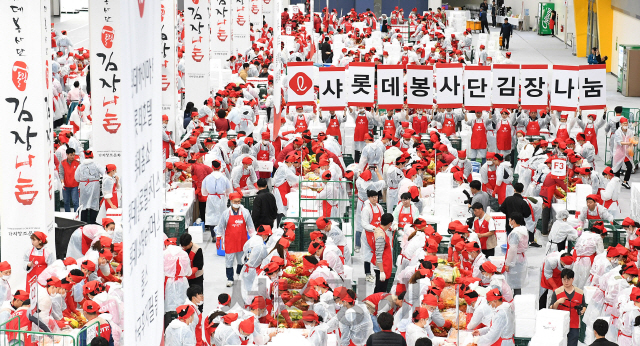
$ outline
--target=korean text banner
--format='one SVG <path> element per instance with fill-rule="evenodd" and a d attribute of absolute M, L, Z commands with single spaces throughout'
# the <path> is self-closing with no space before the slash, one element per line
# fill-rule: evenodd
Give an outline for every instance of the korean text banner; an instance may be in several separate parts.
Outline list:
<path fill-rule="evenodd" d="M 280 9 L 274 9 L 276 4 L 276 0 L 261 0 L 262 4 L 262 13 L 264 17 L 265 22 L 267 23 L 269 27 L 273 27 L 274 29 L 274 34 L 275 32 L 275 17 L 277 17 L 273 14 Z M 277 13 L 279 17 L 279 12 L 277 12 Z"/>
<path fill-rule="evenodd" d="M 103 167 L 107 164 L 115 164 L 118 168 L 121 163 L 122 112 L 121 104 L 118 100 L 122 95 L 124 71 L 122 67 L 122 49 L 121 44 L 127 35 L 121 28 L 121 21 L 119 3 L 124 0 L 116 0 L 107 2 L 91 0 L 89 10 L 90 42 L 90 52 L 92 64 L 91 73 L 91 105 L 93 124 L 93 145 L 94 159 L 99 167 Z"/>
<path fill-rule="evenodd" d="M 491 106 L 491 101 L 492 91 L 491 87 L 492 83 L 492 77 L 491 66 L 470 66 L 465 66 L 464 77 L 464 104 L 466 109 L 477 112 L 490 110 Z"/>
<path fill-rule="evenodd" d="M 520 66 L 512 64 L 494 64 L 493 67 L 492 103 L 494 108 L 516 108 L 519 100 L 520 72 Z"/>
<path fill-rule="evenodd" d="M 411 108 L 432 108 L 434 96 L 433 75 L 433 66 L 421 65 L 407 65 L 407 73 L 406 77 L 407 83 L 407 106 Z"/>
<path fill-rule="evenodd" d="M 349 106 L 364 107 L 373 107 L 375 100 L 375 87 L 374 83 L 375 73 L 375 63 L 350 63 L 348 73 L 349 103 L 348 101 Z"/>
<path fill-rule="evenodd" d="M 314 72 L 313 62 L 291 62 L 287 64 L 287 75 L 289 76 L 288 83 L 288 92 L 287 94 L 289 106 L 296 106 L 313 105 L 315 104 L 314 97 L 314 85 L 312 79 Z"/>
<path fill-rule="evenodd" d="M 160 34 L 160 1 L 120 1 L 121 26 L 124 32 L 137 34 L 124 36 L 121 48 L 127 52 L 127 59 L 122 60 L 123 70 L 129 72 L 122 75 L 122 97 L 119 101 L 123 110 L 123 121 L 121 142 L 123 147 L 122 167 L 118 167 L 122 189 L 122 207 L 123 247 L 125 262 L 124 281 L 135 283 L 123 287 L 126 306 L 124 316 L 124 343 L 130 345 L 160 345 L 163 331 L 164 298 L 164 268 L 161 259 L 163 255 L 163 164 L 161 139 L 162 125 L 157 116 L 161 107 L 161 72 L 159 68 L 161 39 Z"/>
<path fill-rule="evenodd" d="M 185 33 L 185 37 L 184 41 L 185 45 L 185 68 L 186 72 L 185 79 L 186 94 L 189 95 L 189 99 L 201 104 L 211 96 L 210 91 L 210 75 L 209 46 L 210 42 L 209 37 L 209 23 L 207 2 L 198 0 L 184 0 Z"/>
<path fill-rule="evenodd" d="M 521 93 L 521 105 L 523 109 L 536 110 L 545 109 L 548 104 L 548 94 L 547 89 L 548 69 L 548 65 L 521 65 L 520 75 Z"/>
<path fill-rule="evenodd" d="M 232 49 L 236 52 L 244 54 L 245 51 L 251 47 L 250 36 L 250 15 L 249 17 L 250 0 L 227 0 L 231 2 L 232 12 L 232 23 L 233 43 Z"/>
<path fill-rule="evenodd" d="M 281 43 L 281 18 L 278 14 L 274 19 L 275 21 L 273 43 L 273 56 L 274 58 L 273 63 L 275 66 L 273 82 L 274 88 L 273 94 L 275 115 L 274 116 L 273 130 L 271 132 L 271 140 L 275 140 L 279 133 L 281 122 L 282 96 L 282 83 L 281 78 L 282 66 Z M 270 0 L 276 8 L 280 8 L 281 0 Z"/>
<path fill-rule="evenodd" d="M 335 67 L 323 67 L 319 68 L 319 106 L 324 111 L 343 111 L 347 105 L 346 71 L 346 67 Z"/>
<path fill-rule="evenodd" d="M 579 89 L 579 66 L 553 65 L 553 73 L 552 82 L 550 85 L 550 101 L 551 109 L 558 111 L 576 111 L 578 105 Z"/>
<path fill-rule="evenodd" d="M 176 116 L 176 109 L 178 97 L 177 74 L 176 24 L 177 8 L 175 0 L 161 0 L 161 11 L 162 49 L 162 62 L 161 66 L 162 74 L 162 115 L 167 115 L 169 120 L 166 128 L 176 140 L 175 122 Z M 163 151 L 170 149 L 163 146 Z M 164 155 L 167 157 L 168 153 Z"/>
<path fill-rule="evenodd" d="M 377 68 L 377 95 L 378 107 L 382 109 L 399 109 L 403 107 L 404 103 L 404 79 L 403 66 L 399 65 L 378 65 Z"/>
<path fill-rule="evenodd" d="M 437 104 L 439 108 L 460 108 L 463 103 L 463 69 L 462 64 L 442 64 L 438 63 L 436 66 L 436 88 Z"/>
<path fill-rule="evenodd" d="M 53 131 L 51 55 L 49 0 L 19 0 L 9 2 L 21 10 L 12 11 L 6 1 L 0 15 L 1 26 L 6 29 L 0 40 L 6 51 L 0 55 L 0 75 L 3 79 L 3 93 L 0 106 L 3 116 L 0 140 L 0 146 L 3 150 L 4 163 L 2 167 L 0 214 L 2 221 L 2 261 L 8 261 L 14 269 L 9 281 L 13 288 L 26 288 L 24 255 L 32 247 L 30 237 L 33 232 L 40 231 L 47 235 L 49 244 L 45 246 L 45 253 L 51 253 L 55 256 L 55 245 L 53 185 Z"/>
<path fill-rule="evenodd" d="M 579 97 L 580 109 L 584 110 L 603 109 L 606 105 L 606 64 L 597 64 L 595 65 L 583 65 L 579 67 L 579 86 L 580 90 Z"/>
<path fill-rule="evenodd" d="M 232 53 L 232 35 L 231 30 L 232 16 L 230 3 L 234 0 L 212 0 L 211 3 L 212 8 L 211 11 L 211 50 L 212 58 L 217 59 L 227 60 Z M 187 29 L 185 25 L 185 30 Z"/>
<path fill-rule="evenodd" d="M 250 10 L 249 8 L 250 16 L 250 20 L 253 25 L 254 31 L 255 32 L 250 34 L 254 36 L 258 29 L 262 29 L 263 23 L 262 0 L 249 0 L 250 4 Z M 259 37 L 255 37 L 251 43 Z"/>

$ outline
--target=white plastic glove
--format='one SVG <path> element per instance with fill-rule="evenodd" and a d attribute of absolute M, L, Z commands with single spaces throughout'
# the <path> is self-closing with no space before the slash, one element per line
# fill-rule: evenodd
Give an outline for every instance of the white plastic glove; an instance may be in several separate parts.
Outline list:
<path fill-rule="evenodd" d="M 382 270 L 380 273 L 380 281 L 382 282 L 386 280 L 387 279 L 385 274 Z"/>

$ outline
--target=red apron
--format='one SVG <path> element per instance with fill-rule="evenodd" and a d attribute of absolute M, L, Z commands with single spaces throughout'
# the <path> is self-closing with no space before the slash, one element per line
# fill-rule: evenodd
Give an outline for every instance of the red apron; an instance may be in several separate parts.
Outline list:
<path fill-rule="evenodd" d="M 566 123 L 560 123 L 557 131 L 556 138 L 559 140 L 566 141 L 568 138 L 569 140 L 569 135 L 567 129 Z"/>
<path fill-rule="evenodd" d="M 483 222 L 481 226 L 478 219 L 474 221 L 474 231 L 478 234 L 490 233 L 488 226 L 490 224 L 483 219 Z M 487 248 L 486 244 L 489 237 L 481 237 L 483 238 L 479 238 L 482 251 L 483 250 L 487 250 Z"/>
<path fill-rule="evenodd" d="M 366 116 L 364 115 L 358 115 L 356 119 L 356 124 L 354 132 L 354 141 L 356 142 L 360 142 L 364 141 L 364 137 L 368 132 L 368 120 Z"/>
<path fill-rule="evenodd" d="M 46 258 L 44 249 L 41 256 L 33 255 L 33 247 L 29 255 L 29 262 L 33 263 L 32 270 L 27 273 L 26 280 L 26 291 L 30 293 L 30 287 L 29 283 L 32 278 L 37 276 L 43 272 L 45 268 L 47 268 Z"/>
<path fill-rule="evenodd" d="M 395 136 L 396 130 L 395 124 L 393 120 L 387 119 L 386 119 L 384 123 L 384 131 L 385 133 L 389 133 L 393 136 Z"/>
<path fill-rule="evenodd" d="M 227 254 L 239 252 L 243 252 L 243 246 L 247 240 L 247 233 L 246 224 L 242 212 L 237 215 L 230 215 L 228 220 L 226 229 L 225 234 L 225 251 Z"/>
<path fill-rule="evenodd" d="M 416 116 L 413 118 L 412 123 L 413 129 L 417 132 L 415 133 L 422 134 L 427 133 L 428 123 L 427 117 L 423 115 L 420 119 Z"/>
<path fill-rule="evenodd" d="M 328 126 L 326 132 L 327 135 L 336 136 L 338 139 L 338 144 L 342 144 L 341 138 L 341 134 L 340 125 L 336 117 L 331 116 L 333 117 L 331 118 Z"/>
<path fill-rule="evenodd" d="M 445 114 L 442 128 L 440 132 L 445 134 L 445 135 L 449 136 L 455 133 L 455 123 L 454 119 L 452 115 L 447 115 Z"/>
<path fill-rule="evenodd" d="M 526 128 L 526 135 L 529 136 L 539 136 L 540 134 L 540 127 L 538 121 L 539 120 L 533 120 L 535 121 L 530 120 Z"/>
<path fill-rule="evenodd" d="M 82 254 L 85 255 L 86 253 L 90 248 L 92 243 L 92 239 L 86 236 L 81 230 L 82 241 L 81 246 L 82 244 Z"/>
<path fill-rule="evenodd" d="M 280 196 L 282 201 L 282 203 L 286 208 L 287 204 L 286 194 L 288 194 L 291 190 L 289 183 L 285 181 L 283 184 L 277 187 L 276 187 L 279 191 Z"/>
<path fill-rule="evenodd" d="M 593 124 L 587 124 L 585 127 L 584 133 L 585 137 L 585 140 L 588 141 L 594 145 L 596 155 L 598 154 L 597 135 Z"/>
<path fill-rule="evenodd" d="M 607 200 L 605 200 L 603 206 L 608 209 L 615 201 L 616 205 L 617 203 L 618 202 L 611 199 Z"/>
<path fill-rule="evenodd" d="M 511 341 L 515 344 L 513 337 L 509 338 L 503 338 L 501 337 L 495 342 L 490 346 L 501 346 L 503 341 L 508 340 L 513 340 Z M 493 326 L 492 325 L 492 320 L 491 322 L 489 327 Z"/>
<path fill-rule="evenodd" d="M 586 218 L 589 220 L 599 220 L 601 219 L 599 214 L 599 210 L 596 204 L 596 211 L 597 215 L 595 216 L 593 216 L 589 215 L 589 209 L 587 209 L 587 213 Z"/>
<path fill-rule="evenodd" d="M 239 185 L 241 189 L 245 188 L 247 185 L 247 183 L 246 182 L 250 175 L 251 174 L 245 174 L 247 175 L 242 175 L 240 179 Z M 244 169 L 243 170 L 244 172 Z"/>
<path fill-rule="evenodd" d="M 298 116 L 296 117 L 295 128 L 295 132 L 297 133 L 301 133 L 305 131 L 308 127 L 307 123 L 303 115 L 301 119 L 300 116 Z"/>
<path fill-rule="evenodd" d="M 267 150 L 262 150 L 262 144 L 260 144 L 260 149 L 257 154 L 257 160 L 262 161 L 269 161 L 269 151 Z M 260 178 L 264 178 L 267 179 L 271 177 L 271 173 L 269 172 L 258 172 Z"/>
<path fill-rule="evenodd" d="M 118 208 L 118 198 L 116 184 L 114 184 L 112 192 L 112 198 L 110 199 L 115 208 Z M 105 200 L 104 197 L 102 202 L 105 206 L 105 209 L 109 209 L 110 207 L 106 202 L 106 198 Z"/>
<path fill-rule="evenodd" d="M 555 289 L 544 276 L 545 264 L 544 262 L 543 265 L 541 274 L 540 285 L 541 287 L 546 289 L 553 290 Z M 554 267 L 552 277 L 551 279 L 560 279 L 561 273 L 561 271 Z"/>
<path fill-rule="evenodd" d="M 502 204 L 504 200 L 506 197 L 506 187 L 511 184 L 508 184 L 503 182 L 501 185 L 497 186 L 496 185 L 495 193 L 497 196 L 497 197 L 499 204 Z"/>
<path fill-rule="evenodd" d="M 473 126 L 472 130 L 471 143 L 471 149 L 487 149 L 487 140 L 486 129 L 483 121 L 476 121 Z"/>
<path fill-rule="evenodd" d="M 510 151 L 512 144 L 512 133 L 510 124 L 501 121 L 496 136 L 496 144 L 498 150 L 503 150 Z"/>
<path fill-rule="evenodd" d="M 366 231 L 365 233 L 368 245 L 369 245 L 372 251 L 372 258 L 371 263 L 376 266 L 375 241 L 374 232 L 370 232 Z M 376 227 L 380 226 L 381 211 L 379 205 L 376 205 L 376 211 L 374 211 L 373 207 L 374 206 L 370 205 L 373 216 L 372 215 L 372 220 L 370 224 Z"/>
<path fill-rule="evenodd" d="M 333 206 L 325 200 L 322 201 L 322 206 L 323 216 L 327 218 L 331 217 L 331 214 Z"/>
<path fill-rule="evenodd" d="M 493 190 L 495 189 L 496 179 L 496 171 L 493 171 L 487 170 L 488 183 L 487 184 L 483 184 L 483 191 L 488 192 L 490 192 L 487 190 Z M 493 193 L 490 194 L 493 196 Z"/>
<path fill-rule="evenodd" d="M 402 229 L 406 226 L 404 225 L 412 224 L 413 220 L 410 206 L 409 209 L 409 213 L 403 213 L 404 207 L 401 207 L 398 218 L 398 229 Z"/>

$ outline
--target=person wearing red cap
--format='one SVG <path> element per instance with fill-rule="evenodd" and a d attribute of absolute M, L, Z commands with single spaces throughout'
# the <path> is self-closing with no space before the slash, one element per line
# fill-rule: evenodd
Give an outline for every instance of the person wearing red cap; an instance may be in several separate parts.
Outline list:
<path fill-rule="evenodd" d="M 421 307 L 417 307 L 411 316 L 411 322 L 406 328 L 406 337 L 407 345 L 415 345 L 417 340 L 421 338 L 427 338 L 432 340 L 435 338 L 430 328 L 427 327 L 429 323 L 429 319 L 430 315 L 428 309 Z"/>
<path fill-rule="evenodd" d="M 167 129 L 169 118 L 166 114 L 163 114 L 162 118 L 163 130 L 162 134 L 163 146 L 163 155 L 166 161 L 170 157 L 171 151 L 175 151 L 175 142 L 170 136 L 172 133 L 172 131 L 168 131 Z"/>
<path fill-rule="evenodd" d="M 261 265 L 267 256 L 268 250 L 266 243 L 269 238 L 272 234 L 271 226 L 267 225 L 261 225 L 257 227 L 256 234 L 254 235 L 244 244 L 243 249 L 244 253 L 248 254 L 248 258 L 239 276 L 244 288 L 248 289 L 252 287 L 256 276 L 260 269 Z"/>
<path fill-rule="evenodd" d="M 371 112 L 366 110 L 365 107 L 360 106 L 356 109 L 349 106 L 349 115 L 354 118 L 355 124 L 354 136 L 355 150 L 355 157 L 354 155 L 355 162 L 360 162 L 360 158 L 361 152 L 365 145 L 365 135 L 369 133 L 370 129 L 377 125 L 377 118 L 373 116 Z"/>
<path fill-rule="evenodd" d="M 164 344 L 168 346 L 193 345 L 196 345 L 196 337 L 194 332 L 194 328 L 190 326 L 196 322 L 196 309 L 191 305 L 181 305 L 175 309 L 179 318 L 173 320 L 165 329 Z"/>
<path fill-rule="evenodd" d="M 76 150 L 70 147 L 66 149 L 66 160 L 61 161 L 58 167 L 58 172 L 60 180 L 63 184 L 63 195 L 65 212 L 70 212 L 71 203 L 73 203 L 73 211 L 75 212 L 79 206 L 79 192 L 78 188 L 79 184 L 75 178 L 75 173 L 80 163 L 76 158 Z"/>
<path fill-rule="evenodd" d="M 16 330 L 31 331 L 32 325 L 32 321 L 28 318 L 31 314 L 29 294 L 23 290 L 17 290 L 10 301 L 5 301 L 0 308 L 0 323 L 7 323 L 6 328 L 10 330 Z M 21 334 L 22 341 L 24 341 L 24 345 L 31 345 L 31 336 L 28 334 Z M 9 341 L 16 340 L 20 334 L 16 333 L 6 333 L 6 336 Z M 13 320 L 8 323 L 6 322 L 13 318 Z"/>
<path fill-rule="evenodd" d="M 300 161 L 296 153 L 292 152 L 287 155 L 283 162 L 279 165 L 273 177 L 274 197 L 275 195 L 278 215 L 278 223 L 280 223 L 281 218 L 287 213 L 288 202 L 286 196 L 291 190 L 291 186 L 297 185 L 299 179 L 296 173 L 296 168 L 300 166 Z"/>
<path fill-rule="evenodd" d="M 561 272 L 566 268 L 572 269 L 575 259 L 572 254 L 564 252 L 562 253 L 558 252 L 554 252 L 547 255 L 544 260 L 541 270 L 540 288 L 539 295 L 539 309 L 547 308 L 547 301 L 551 298 L 551 294 L 558 288 L 562 286 Z"/>
<path fill-rule="evenodd" d="M 496 173 L 497 167 L 494 162 L 495 153 L 489 151 L 486 155 L 486 162 L 481 166 L 480 171 L 481 180 L 482 186 L 482 191 L 486 192 L 490 197 L 494 196 L 494 191 L 496 187 Z"/>
<path fill-rule="evenodd" d="M 240 193 L 235 192 L 228 195 L 232 205 L 223 212 L 219 223 L 214 230 L 224 245 L 225 253 L 225 261 L 227 280 L 227 287 L 233 286 L 233 263 L 235 258 L 237 264 L 236 274 L 240 274 L 242 268 L 243 247 L 247 240 L 247 233 L 252 236 L 256 231 L 249 211 L 241 205 L 242 197 Z"/>
<path fill-rule="evenodd" d="M 619 294 L 621 294 L 629 292 L 628 302 L 624 308 L 621 307 L 619 323 L 618 340 L 617 338 L 618 345 L 627 346 L 637 345 L 640 340 L 638 338 L 638 330 L 636 323 L 640 314 L 640 287 L 631 286 L 627 289 Z M 598 338 L 605 340 L 604 338 Z M 602 345 L 606 345 L 603 342 Z M 616 344 L 610 343 L 612 345 Z M 594 328 L 595 330 L 595 323 Z"/>
<path fill-rule="evenodd" d="M 9 280 L 12 271 L 11 266 L 8 261 L 0 262 L 0 305 L 7 301 L 11 300 L 12 295 L 12 291 L 8 280 Z"/>
<path fill-rule="evenodd" d="M 117 174 L 117 169 L 115 164 L 107 164 L 105 168 L 105 173 L 102 179 L 102 194 L 103 198 L 101 203 L 96 222 L 101 223 L 102 218 L 106 216 L 107 209 L 117 209 L 119 205 L 118 191 L 120 187 L 119 180 L 119 176 L 115 174 Z"/>
<path fill-rule="evenodd" d="M 586 197 L 586 205 L 580 212 L 578 219 L 580 227 L 585 227 L 589 226 L 584 224 L 586 220 L 605 220 L 613 223 L 613 216 L 609 212 L 607 208 L 602 205 L 602 200 L 600 196 L 595 194 L 591 194 Z"/>
<path fill-rule="evenodd" d="M 240 192 L 247 189 L 252 188 L 257 188 L 257 176 L 254 168 L 252 164 L 254 160 L 249 156 L 247 156 L 242 159 L 242 164 L 234 167 L 231 172 L 231 180 L 233 188 L 236 192 Z"/>
<path fill-rule="evenodd" d="M 474 338 L 474 342 L 479 345 L 491 345 L 506 346 L 514 344 L 513 338 L 515 333 L 515 318 L 510 304 L 503 302 L 503 297 L 498 288 L 495 288 L 486 293 L 486 299 L 488 304 L 494 311 L 489 326 L 474 331 L 473 335 L 478 338 Z"/>
<path fill-rule="evenodd" d="M 622 227 L 625 231 L 627 235 L 626 245 L 629 249 L 629 242 L 633 241 L 639 237 L 638 230 L 640 227 L 640 223 L 636 222 L 633 218 L 627 217 L 623 220 L 622 225 Z"/>
<path fill-rule="evenodd" d="M 607 209 L 615 220 L 621 212 L 620 206 L 618 202 L 619 197 L 622 183 L 619 177 L 615 175 L 611 167 L 605 167 L 602 173 L 603 181 L 606 185 L 605 189 L 599 192 L 603 201 L 603 206 Z"/>
<path fill-rule="evenodd" d="M 87 150 L 85 153 L 85 158 L 78 166 L 75 171 L 74 178 L 79 184 L 79 205 L 83 206 L 81 213 L 81 220 L 89 224 L 95 223 L 100 206 L 100 179 L 103 174 L 93 159 L 93 152 Z"/>
<path fill-rule="evenodd" d="M 232 190 L 232 185 L 230 181 L 223 172 L 223 159 L 218 159 L 211 162 L 211 167 L 213 168 L 213 172 L 205 177 L 201 184 L 201 194 L 207 197 L 205 209 L 205 224 L 207 228 L 213 231 L 213 227 L 217 226 L 220 222 L 220 218 L 227 205 L 227 196 Z"/>
<path fill-rule="evenodd" d="M 32 281 L 39 275 L 50 265 L 55 261 L 55 257 L 52 252 L 44 248 L 47 243 L 47 236 L 43 232 L 37 231 L 30 236 L 31 242 L 33 246 L 32 249 L 26 251 L 23 258 L 27 270 L 26 285 L 27 292 L 30 292 L 31 285 L 34 283 Z"/>
<path fill-rule="evenodd" d="M 261 135 L 262 140 L 255 143 L 251 149 L 251 155 L 259 161 L 268 161 L 274 164 L 276 158 L 274 145 L 270 141 L 270 131 L 264 131 Z M 271 172 L 267 171 L 258 172 L 258 177 L 267 179 L 271 177 Z"/>

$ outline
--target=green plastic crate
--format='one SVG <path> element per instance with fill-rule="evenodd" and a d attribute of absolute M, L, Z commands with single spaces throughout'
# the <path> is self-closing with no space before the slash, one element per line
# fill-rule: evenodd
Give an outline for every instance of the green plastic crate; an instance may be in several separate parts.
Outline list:
<path fill-rule="evenodd" d="M 513 178 L 512 185 L 518 182 L 519 176 L 519 175 L 514 173 L 513 176 Z"/>
<path fill-rule="evenodd" d="M 349 165 L 354 163 L 354 160 L 352 155 L 350 154 L 343 154 L 343 160 L 346 166 L 350 166 Z"/>
<path fill-rule="evenodd" d="M 89 142 L 88 140 L 84 140 L 82 139 L 78 141 L 82 144 L 85 151 L 89 149 Z"/>
<path fill-rule="evenodd" d="M 391 289 L 392 288 L 396 273 L 397 268 L 393 267 L 392 272 L 389 278 L 389 280 L 387 286 L 386 292 L 389 293 Z"/>
<path fill-rule="evenodd" d="M 172 215 L 164 215 L 164 232 L 168 238 L 179 238 L 182 234 L 186 233 L 186 229 L 185 220 L 184 216 Z"/>
<path fill-rule="evenodd" d="M 255 199 L 257 195 L 252 195 L 254 196 L 244 196 L 242 199 L 242 205 L 246 208 L 251 212 L 252 212 L 253 208 L 253 204 Z"/>
<path fill-rule="evenodd" d="M 514 337 L 514 345 L 517 346 L 527 346 L 531 340 L 530 338 L 520 338 Z"/>
<path fill-rule="evenodd" d="M 451 138 L 450 141 L 452 146 L 457 150 L 461 150 L 462 145 L 461 144 L 461 139 L 459 138 Z"/>

